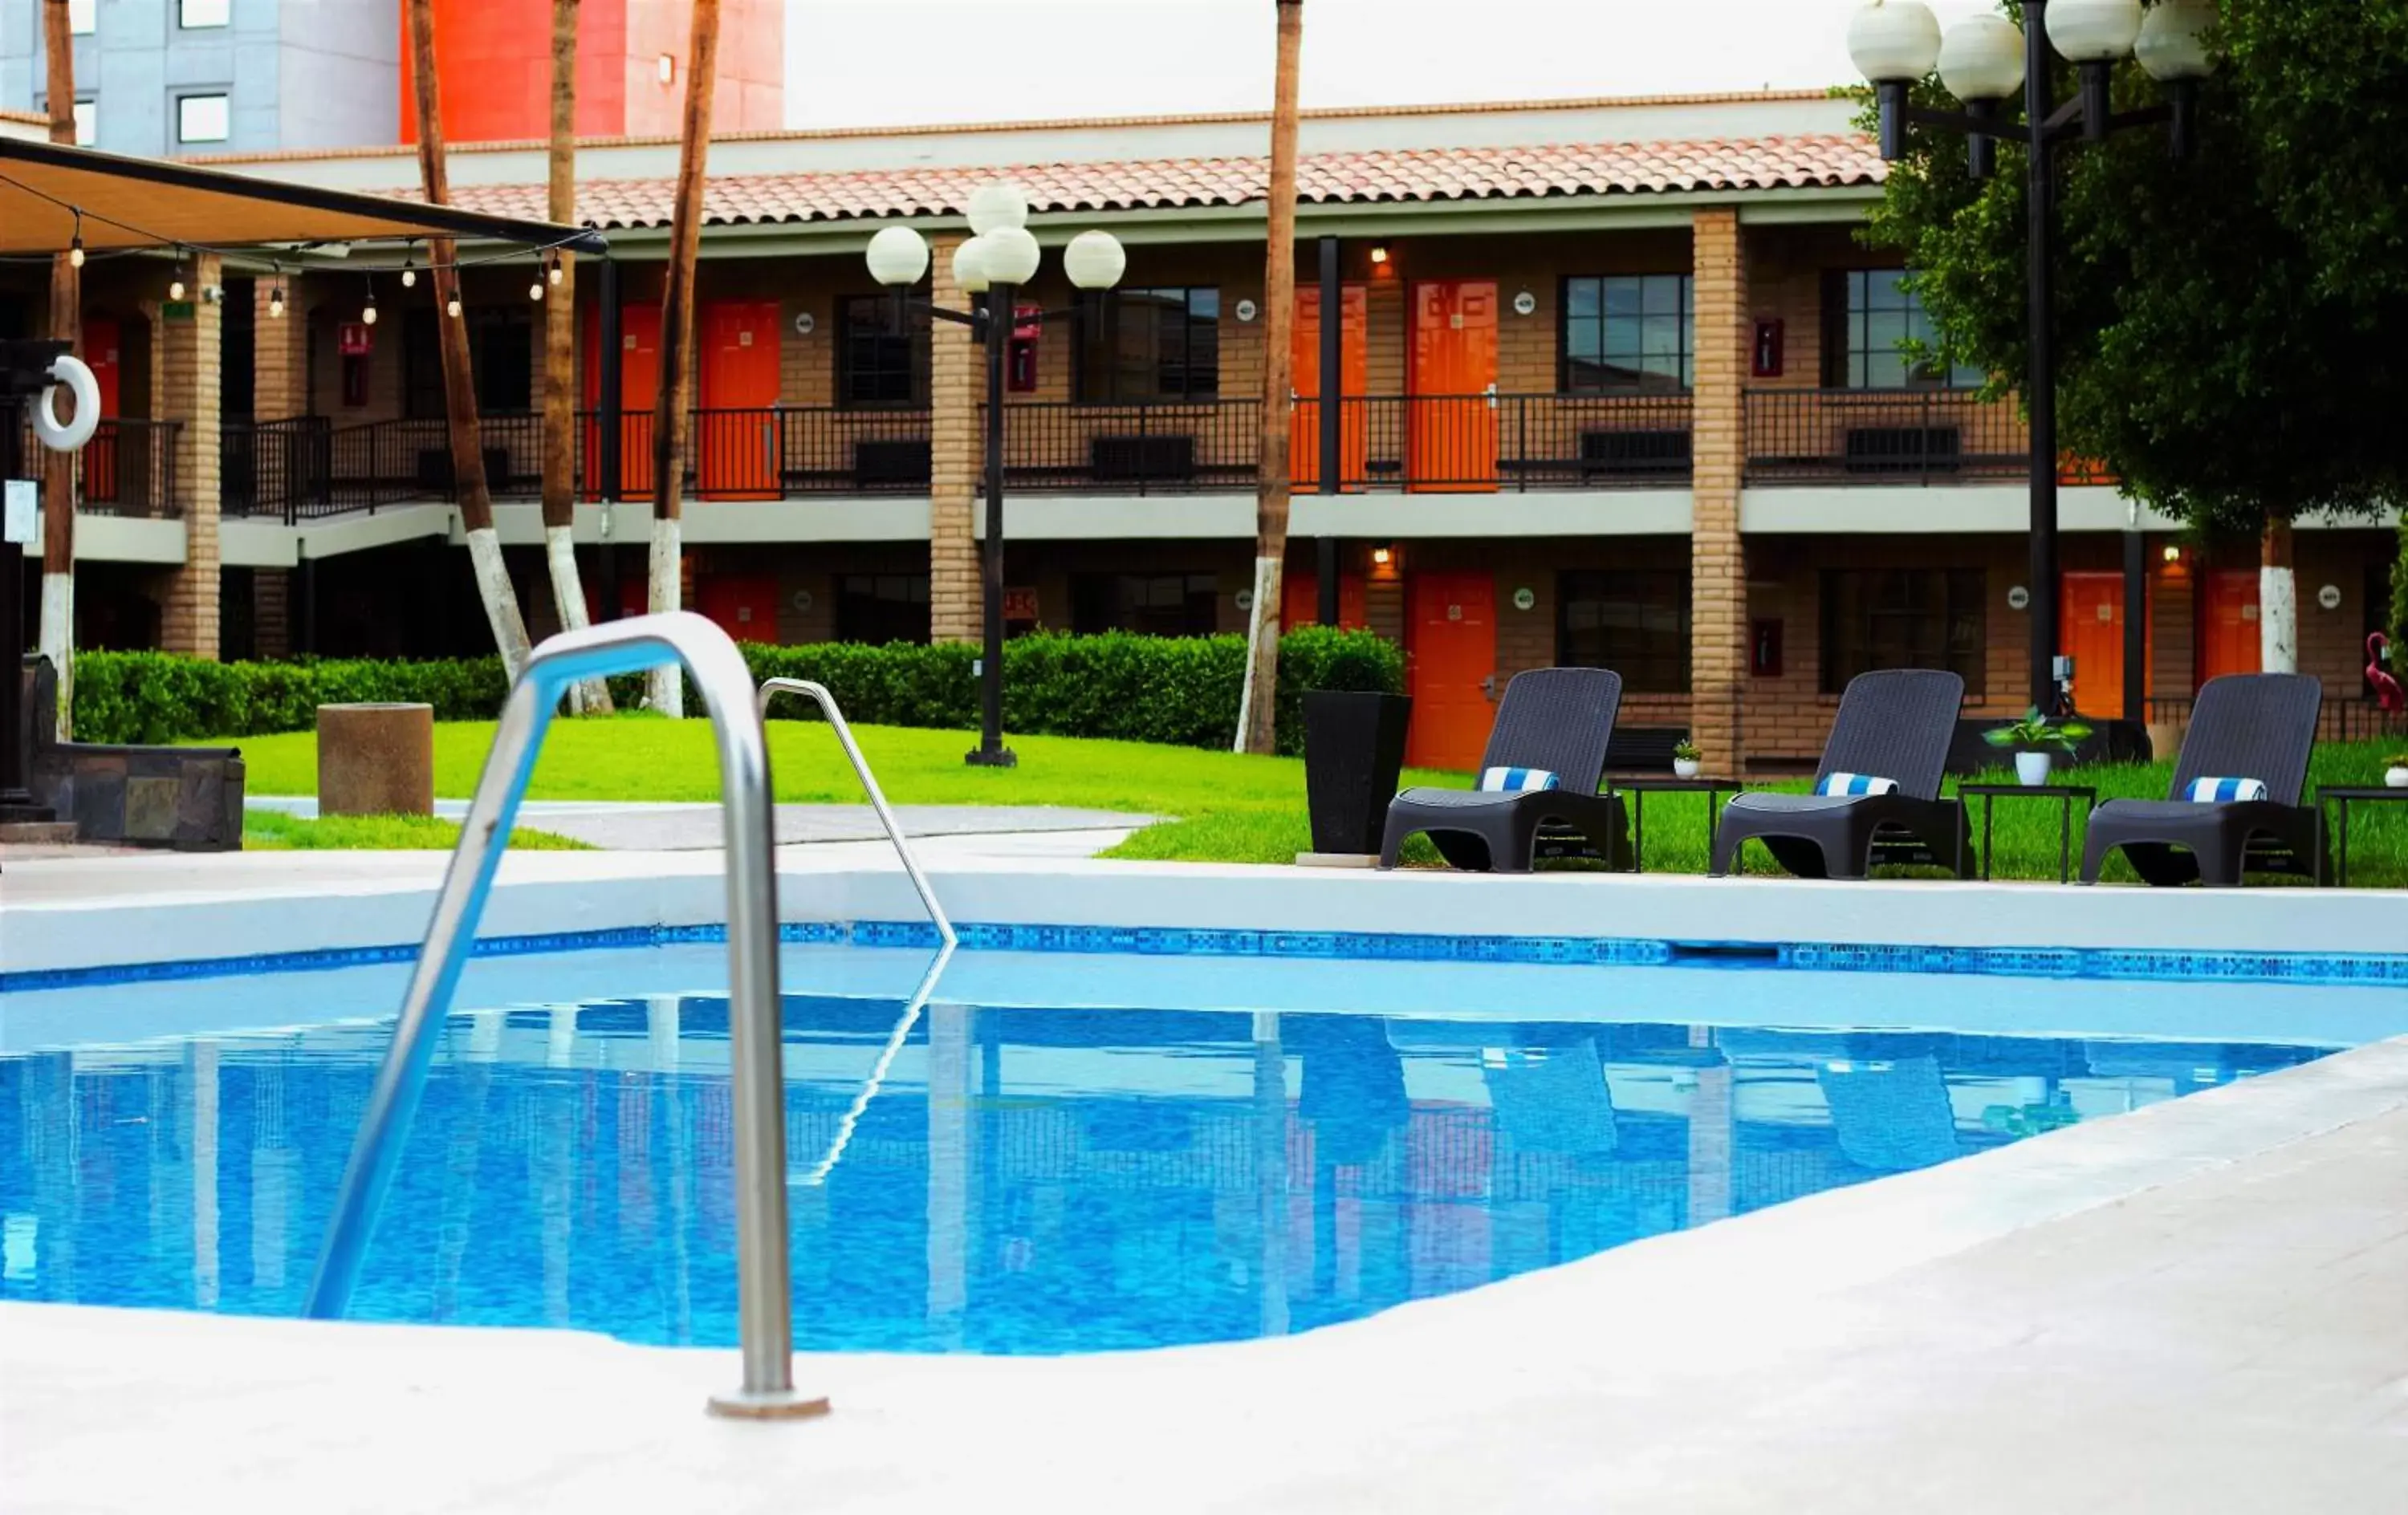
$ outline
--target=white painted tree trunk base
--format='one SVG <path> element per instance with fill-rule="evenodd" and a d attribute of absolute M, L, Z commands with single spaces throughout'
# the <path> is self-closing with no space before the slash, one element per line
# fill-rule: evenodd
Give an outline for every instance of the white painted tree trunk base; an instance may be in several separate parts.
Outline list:
<path fill-rule="evenodd" d="M 590 624 L 574 548 L 574 528 L 566 525 L 545 527 L 545 548 L 551 583 L 564 630 L 580 630 Z M 570 687 L 570 708 L 574 714 L 611 714 L 612 707 L 606 681 L 598 679 L 582 680 Z"/>
<path fill-rule="evenodd" d="M 2294 673 L 2298 671 L 2298 615 L 2296 573 L 2288 566 L 2262 565 L 2259 598 L 2262 672 Z"/>
<path fill-rule="evenodd" d="M 1281 628 L 1283 561 L 1276 557 L 1256 557 L 1246 665 L 1238 725 L 1233 740 L 1233 750 L 1240 754 L 1251 750 L 1249 738 L 1254 727 L 1258 701 L 1275 698 L 1277 665 L 1277 640 Z"/>
<path fill-rule="evenodd" d="M 74 665 L 74 574 L 70 573 L 47 573 L 43 576 L 36 647 L 39 653 L 50 661 L 56 672 L 58 706 L 55 735 L 61 742 L 72 739 Z"/>
<path fill-rule="evenodd" d="M 514 682 L 527 663 L 529 640 L 495 529 L 487 526 L 467 531 L 466 538 L 474 577 L 509 678 Z"/>
<path fill-rule="evenodd" d="M 653 521 L 649 562 L 648 611 L 654 614 L 670 613 L 681 608 L 681 519 L 665 516 Z M 648 673 L 648 702 L 652 709 L 673 719 L 682 719 L 683 669 L 674 664 L 652 669 Z"/>

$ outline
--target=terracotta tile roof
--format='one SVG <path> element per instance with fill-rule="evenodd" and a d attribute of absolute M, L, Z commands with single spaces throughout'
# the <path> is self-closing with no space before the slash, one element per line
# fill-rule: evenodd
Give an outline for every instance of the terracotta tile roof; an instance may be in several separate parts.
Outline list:
<path fill-rule="evenodd" d="M 1309 156 L 1299 164 L 1299 195 L 1308 204 L 1364 204 L 1536 198 L 1714 190 L 1742 191 L 1878 184 L 1884 170 L 1870 139 L 1851 134 L 1738 139 L 1362 152 Z M 705 195 L 708 224 L 774 223 L 958 213 L 972 187 L 1002 176 L 1022 183 L 1039 212 L 1210 207 L 1244 205 L 1263 197 L 1268 160 L 1240 158 L 733 176 L 711 179 Z M 674 189 L 670 179 L 581 181 L 578 217 L 608 230 L 666 225 Z M 528 218 L 545 214 L 545 188 L 535 184 L 458 187 L 454 201 L 465 208 Z"/>

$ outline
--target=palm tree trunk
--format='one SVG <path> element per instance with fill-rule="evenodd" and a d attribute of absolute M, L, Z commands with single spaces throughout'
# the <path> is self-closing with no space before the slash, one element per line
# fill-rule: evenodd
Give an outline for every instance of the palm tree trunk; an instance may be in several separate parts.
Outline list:
<path fill-rule="evenodd" d="M 437 320 L 453 468 L 474 577 L 509 677 L 514 681 L 527 659 L 530 644 L 495 530 L 482 455 L 480 430 L 465 322 L 439 313 Z M 423 191 L 430 204 L 448 204 L 448 184 L 442 136 L 431 0 L 408 0 L 414 78 L 419 161 Z M 449 237 L 430 238 L 435 307 L 444 313 L 461 293 L 455 246 Z"/>
<path fill-rule="evenodd" d="M 681 478 L 693 394 L 695 347 L 694 319 L 696 260 L 713 100 L 720 7 L 717 0 L 695 0 L 687 66 L 687 85 L 662 320 L 661 354 L 668 368 L 657 398 L 653 432 L 654 516 L 650 566 L 648 608 L 656 614 L 679 608 L 681 595 Z M 682 678 L 679 668 L 654 668 L 648 682 L 651 707 L 673 718 L 682 715 Z"/>
<path fill-rule="evenodd" d="M 2261 536 L 2260 609 L 2261 671 L 2293 673 L 2298 671 L 2299 625 L 2291 522 L 2285 518 L 2269 516 Z"/>
<path fill-rule="evenodd" d="M 1298 121 L 1297 100 L 1303 0 L 1277 0 L 1277 59 L 1268 193 L 1262 396 L 1255 567 L 1247 663 L 1236 750 L 1268 755 L 1275 750 L 1278 657 L 1291 494 L 1292 334 L 1295 310 L 1295 231 Z"/>
<path fill-rule="evenodd" d="M 43 486 L 44 546 L 37 650 L 56 669 L 58 738 L 64 741 L 72 736 L 73 690 L 76 493 L 79 456 L 56 455 L 46 463 Z M 72 25 L 67 0 L 45 0 L 43 10 L 50 141 L 72 145 L 75 139 Z M 55 255 L 50 269 L 49 335 L 70 343 L 70 351 L 81 355 L 79 270 L 66 253 Z M 4 676 L 17 678 L 13 668 Z"/>
<path fill-rule="evenodd" d="M 575 350 L 576 335 L 575 259 L 562 259 L 562 280 L 547 296 L 542 501 L 546 556 L 559 622 L 564 629 L 580 629 L 589 622 L 574 545 L 576 394 Z M 552 104 L 548 194 L 549 216 L 556 224 L 576 225 L 575 155 L 576 74 L 580 0 L 553 0 Z M 570 704 L 575 713 L 610 713 L 611 702 L 606 679 L 595 679 L 571 686 Z"/>

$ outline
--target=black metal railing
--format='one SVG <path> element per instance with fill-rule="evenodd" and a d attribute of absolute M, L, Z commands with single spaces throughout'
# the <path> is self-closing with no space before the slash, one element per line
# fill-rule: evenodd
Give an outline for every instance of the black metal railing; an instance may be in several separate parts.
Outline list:
<path fill-rule="evenodd" d="M 1484 492 L 1679 486 L 1690 479 L 1692 400 L 1686 393 L 1628 395 L 1500 394 L 1364 397 L 1340 401 L 1340 484 L 1347 491 Z M 1006 417 L 1007 482 L 1039 490 L 1146 494 L 1252 489 L 1260 454 L 1260 403 L 1251 398 L 1120 403 L 1041 402 L 1010 405 Z M 1298 399 L 1291 421 L 1290 471 L 1299 493 L 1320 485 L 1320 401 Z"/>
<path fill-rule="evenodd" d="M 150 519 L 177 519 L 183 513 L 176 486 L 176 443 L 183 422 L 142 418 L 107 418 L 100 421 L 90 441 L 71 459 L 79 475 L 79 512 Z M 17 445 L 17 476 L 40 479 L 52 468 L 69 465 L 69 458 L 41 446 L 26 424 L 21 422 Z"/>
<path fill-rule="evenodd" d="M 2013 400 L 1984 401 L 1974 392 L 1936 389 L 1863 390 L 1759 390 L 1745 393 L 1745 480 L 1751 484 L 1927 485 L 2022 479 L 2029 473 L 2028 432 Z"/>
<path fill-rule="evenodd" d="M 2371 699 L 2336 699 L 2329 697 L 2331 683 L 2327 684 L 2329 694 L 2320 710 L 2316 740 L 2328 742 L 2350 742 L 2386 738 L 2408 739 L 2408 713 L 2385 711 Z M 2195 699 L 2186 697 L 2153 697 L 2144 702 L 2150 722 L 2186 725 L 2191 717 Z M 2158 753 L 2159 758 L 2170 758 L 2172 753 Z"/>

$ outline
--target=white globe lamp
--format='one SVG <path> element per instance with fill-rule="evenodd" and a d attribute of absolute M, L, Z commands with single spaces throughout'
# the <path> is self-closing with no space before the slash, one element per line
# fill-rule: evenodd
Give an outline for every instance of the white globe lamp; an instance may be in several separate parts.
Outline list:
<path fill-rule="evenodd" d="M 927 271 L 930 262 L 930 249 L 922 235 L 910 227 L 896 225 L 883 228 L 871 238 L 865 255 L 873 279 L 883 287 L 908 287 L 915 285 Z"/>
<path fill-rule="evenodd" d="M 1874 83 L 1913 82 L 1930 73 L 1938 59 L 1942 42 L 1937 20 L 1924 0 L 1870 0 L 1851 19 L 1846 41 L 1853 62 L 1866 79 Z"/>
<path fill-rule="evenodd" d="M 1078 235 L 1066 247 L 1063 259 L 1066 272 L 1074 288 L 1090 291 L 1108 290 L 1117 285 L 1125 271 L 1126 254 L 1115 236 L 1100 230 L 1091 230 Z"/>
<path fill-rule="evenodd" d="M 1969 17 L 1950 28 L 1942 42 L 1937 65 L 1942 82 L 1952 94 L 1965 102 L 1990 102 L 2010 99 L 2024 84 L 2026 76 L 2025 34 L 2002 16 L 1991 14 Z"/>
<path fill-rule="evenodd" d="M 961 291 L 968 293 L 982 293 L 990 288 L 991 277 L 986 264 L 982 236 L 975 236 L 961 243 L 953 254 L 952 269 L 954 282 Z"/>
<path fill-rule="evenodd" d="M 1037 273 L 1040 261 L 1040 248 L 1033 235 L 1023 226 L 1014 224 L 982 233 L 974 239 L 982 245 L 982 262 L 991 284 L 1025 285 Z"/>
<path fill-rule="evenodd" d="M 2146 12 L 2133 48 L 2143 69 L 2162 84 L 2204 79 L 2214 71 L 2215 62 L 2207 41 L 2217 18 L 2213 0 L 2161 0 Z"/>
<path fill-rule="evenodd" d="M 969 194 L 966 209 L 973 231 L 982 236 L 1000 229 L 1025 227 L 1028 213 L 1027 196 L 1018 185 L 1006 181 L 995 181 L 981 186 Z"/>
<path fill-rule="evenodd" d="M 2047 37 L 2060 55 L 2068 61 L 2078 64 L 2112 63 L 2130 54 L 2144 21 L 2141 0 L 2052 0 L 2045 9 Z"/>

